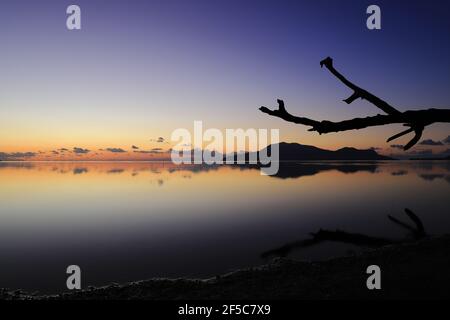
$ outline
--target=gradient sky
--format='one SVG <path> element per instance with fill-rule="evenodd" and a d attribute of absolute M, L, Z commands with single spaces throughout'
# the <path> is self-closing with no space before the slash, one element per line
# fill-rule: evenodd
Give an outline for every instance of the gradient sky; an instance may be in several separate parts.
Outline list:
<path fill-rule="evenodd" d="M 401 124 L 321 136 L 306 131 L 307 127 L 287 123 L 257 111 L 260 105 L 275 106 L 277 98 L 283 98 L 290 112 L 316 119 L 341 120 L 358 116 L 373 115 L 382 112 L 366 102 L 358 101 L 348 106 L 341 101 L 351 93 L 326 70 L 319 67 L 319 61 L 329 55 L 334 58 L 336 68 L 358 85 L 386 100 L 401 110 L 433 107 L 450 108 L 450 4 L 446 1 L 214 1 L 63 0 L 45 1 L 1 0 L 0 8 L 0 152 L 42 152 L 51 158 L 50 152 L 59 148 L 83 148 L 100 153 L 99 149 L 120 148 L 129 151 L 133 144 L 146 151 L 161 147 L 157 137 L 169 138 L 172 131 L 178 128 L 192 129 L 194 120 L 203 120 L 205 128 L 280 128 L 281 140 L 313 145 L 333 149 L 345 146 L 362 148 L 381 147 L 384 153 L 399 153 L 384 142 L 389 136 L 402 130 Z M 377 3 L 382 9 L 382 30 L 372 32 L 366 28 L 366 7 Z M 82 12 L 82 31 L 66 30 L 66 7 L 71 4 L 79 4 Z M 438 124 L 427 128 L 423 139 L 444 140 L 450 133 L 450 124 Z M 432 150 L 436 153 L 450 147 L 416 146 L 414 151 Z"/>

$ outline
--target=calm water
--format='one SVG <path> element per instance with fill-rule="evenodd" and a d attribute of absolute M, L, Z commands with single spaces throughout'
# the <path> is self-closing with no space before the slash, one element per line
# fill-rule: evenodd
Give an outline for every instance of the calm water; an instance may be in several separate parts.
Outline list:
<path fill-rule="evenodd" d="M 143 279 L 154 277 L 211 276 L 238 268 L 261 264 L 260 253 L 288 242 L 308 237 L 308 233 L 323 228 L 403 239 L 405 232 L 386 218 L 387 213 L 406 220 L 402 208 L 409 207 L 421 218 L 429 234 L 450 233 L 450 162 L 405 162 L 356 163 L 302 163 L 282 167 L 278 177 L 261 176 L 259 170 L 230 167 L 175 166 L 167 163 L 55 163 L 0 162 L 0 287 L 21 288 L 31 291 L 56 292 L 65 291 L 66 267 L 75 263 L 82 268 L 82 287 Z M 347 245 L 328 243 L 296 252 L 293 257 L 300 259 L 321 259 L 343 254 L 357 249 Z"/>

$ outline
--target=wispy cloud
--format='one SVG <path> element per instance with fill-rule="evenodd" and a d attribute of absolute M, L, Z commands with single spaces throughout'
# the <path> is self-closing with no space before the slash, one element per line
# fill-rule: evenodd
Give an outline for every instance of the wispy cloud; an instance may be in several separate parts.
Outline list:
<path fill-rule="evenodd" d="M 90 152 L 90 150 L 77 147 L 74 147 L 73 150 L 74 153 L 79 154 L 86 154 Z"/>
<path fill-rule="evenodd" d="M 150 139 L 151 142 L 164 143 L 166 142 L 167 143 L 164 137 L 159 137 L 156 139 Z"/>
<path fill-rule="evenodd" d="M 106 152 L 107 151 L 114 153 L 125 153 L 126 151 L 121 148 L 106 148 Z"/>
<path fill-rule="evenodd" d="M 441 146 L 444 144 L 440 141 L 435 141 L 431 139 L 428 139 L 424 140 L 419 143 L 420 145 L 435 146 Z"/>
<path fill-rule="evenodd" d="M 147 154 L 157 154 L 164 153 L 164 150 L 161 148 L 153 148 L 150 150 L 137 150 L 133 151 L 136 153 Z"/>

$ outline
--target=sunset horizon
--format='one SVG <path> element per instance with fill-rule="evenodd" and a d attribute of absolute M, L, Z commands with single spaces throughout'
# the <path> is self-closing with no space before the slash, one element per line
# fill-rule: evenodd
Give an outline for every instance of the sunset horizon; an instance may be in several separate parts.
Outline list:
<path fill-rule="evenodd" d="M 450 299 L 450 83 L 450 0 L 118 0 L 0 0 L 0 276 L 0 301 L 110 300 L 145 300 L 146 315 L 174 316 L 180 319 L 250 318 L 279 319 L 284 311 L 298 318 L 303 314 L 303 301 L 358 300 Z"/>

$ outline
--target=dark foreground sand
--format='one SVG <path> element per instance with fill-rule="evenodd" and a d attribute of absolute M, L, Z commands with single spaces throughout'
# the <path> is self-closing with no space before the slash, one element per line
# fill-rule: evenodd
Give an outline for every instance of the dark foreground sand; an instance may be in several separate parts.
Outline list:
<path fill-rule="evenodd" d="M 51 296 L 31 296 L 18 292 L 0 291 L 0 299 L 150 299 L 154 300 L 193 299 L 353 299 L 402 298 L 450 298 L 450 235 L 405 244 L 388 246 L 353 256 L 338 258 L 320 262 L 300 262 L 287 259 L 278 259 L 266 265 L 255 268 L 240 270 L 213 279 L 201 280 L 173 279 L 155 279 L 91 289 Z M 368 290 L 366 286 L 366 267 L 372 264 L 379 265 L 382 273 L 381 290 Z"/>

